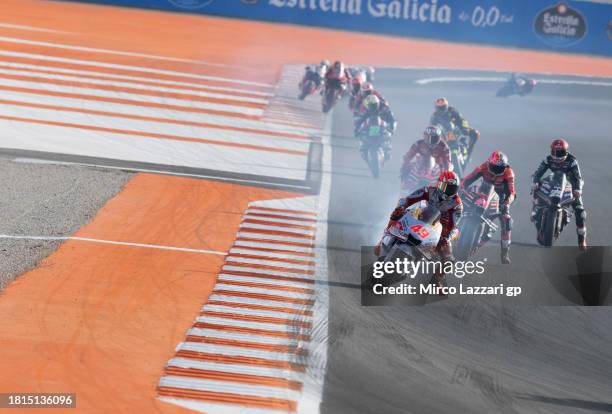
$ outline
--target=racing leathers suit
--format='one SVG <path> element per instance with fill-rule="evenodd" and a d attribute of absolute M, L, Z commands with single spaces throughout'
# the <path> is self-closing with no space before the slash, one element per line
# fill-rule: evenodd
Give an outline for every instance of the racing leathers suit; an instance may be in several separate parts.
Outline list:
<path fill-rule="evenodd" d="M 551 155 L 547 156 L 540 164 L 533 176 L 534 191 L 547 170 L 554 172 L 560 171 L 564 173 L 571 185 L 574 198 L 572 205 L 575 214 L 578 242 L 579 246 L 586 247 L 586 236 L 587 232 L 586 223 L 586 212 L 582 198 L 583 181 L 578 161 L 572 154 L 568 154 L 564 161 L 555 161 Z M 543 206 L 538 198 L 534 198 L 534 203 L 532 213 L 532 218 L 537 224 L 536 216 Z"/>
<path fill-rule="evenodd" d="M 470 127 L 468 122 L 454 106 L 450 106 L 445 110 L 435 110 L 430 119 L 430 125 L 439 125 L 447 132 L 452 131 L 453 127 L 459 128 L 462 132 L 468 136 L 470 140 L 469 144 L 469 148 L 473 147 L 480 136 L 479 132 L 475 129 Z"/>
<path fill-rule="evenodd" d="M 410 172 L 413 165 L 412 160 L 416 157 L 424 158 L 433 157 L 440 171 L 446 171 L 451 169 L 451 157 L 450 150 L 445 141 L 441 139 L 436 145 L 432 147 L 422 139 L 420 139 L 413 144 L 403 158 L 403 163 L 401 169 L 401 176 L 403 180 Z"/>
<path fill-rule="evenodd" d="M 382 148 L 384 152 L 385 161 L 389 160 L 391 156 L 391 137 L 396 128 L 396 123 L 395 118 L 389 107 L 380 105 L 378 109 L 373 111 L 367 110 L 355 120 L 355 129 L 354 133 L 360 142 L 360 152 L 363 159 L 367 159 L 366 152 L 367 147 L 362 135 L 364 127 L 368 124 L 367 120 L 379 118 L 383 121 L 383 126 L 387 132 L 384 136 L 385 140 L 382 144 Z"/>
<path fill-rule="evenodd" d="M 475 169 L 463 179 L 462 186 L 466 189 L 480 178 L 485 182 L 493 185 L 495 191 L 499 197 L 498 208 L 499 217 L 501 225 L 501 254 L 502 262 L 506 264 L 510 263 L 509 252 L 511 241 L 511 233 L 513 220 L 510 214 L 509 208 L 516 196 L 515 187 L 515 176 L 511 167 L 506 167 L 503 173 L 496 175 L 491 172 L 487 161 L 475 168 Z M 485 244 L 493 235 L 489 233 L 484 235 L 481 241 L 481 246 Z"/>
<path fill-rule="evenodd" d="M 392 213 L 387 228 L 391 226 L 404 215 L 407 208 L 421 201 L 425 201 L 440 212 L 440 222 L 442 226 L 442 232 L 437 246 L 437 250 L 440 256 L 443 261 L 453 261 L 451 240 L 457 235 L 456 225 L 463 211 L 463 206 L 460 195 L 448 196 L 434 186 L 428 186 L 417 190 L 405 197 L 400 199 L 397 206 Z"/>

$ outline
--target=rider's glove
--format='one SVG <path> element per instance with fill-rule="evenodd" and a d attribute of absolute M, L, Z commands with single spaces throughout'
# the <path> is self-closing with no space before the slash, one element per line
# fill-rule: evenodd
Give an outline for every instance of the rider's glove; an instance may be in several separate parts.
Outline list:
<path fill-rule="evenodd" d="M 534 194 L 538 191 L 539 187 L 539 183 L 532 183 L 531 192 L 533 194 Z"/>
<path fill-rule="evenodd" d="M 576 199 L 580 198 L 582 194 L 582 191 L 577 189 L 576 189 L 572 191 L 573 195 L 573 198 Z"/>

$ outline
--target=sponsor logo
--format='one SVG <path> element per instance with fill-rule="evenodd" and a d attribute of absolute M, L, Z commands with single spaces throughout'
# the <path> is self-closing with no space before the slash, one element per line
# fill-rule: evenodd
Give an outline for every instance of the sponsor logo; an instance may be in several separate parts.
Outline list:
<path fill-rule="evenodd" d="M 452 11 L 451 7 L 440 0 L 268 0 L 268 5 L 278 7 L 304 9 L 338 14 L 359 15 L 366 14 L 376 18 L 384 18 L 416 21 L 426 23 L 436 23 L 447 24 L 451 23 L 452 17 Z"/>
<path fill-rule="evenodd" d="M 214 0 L 168 0 L 169 2 L 179 8 L 191 10 L 201 8 L 209 4 Z"/>
<path fill-rule="evenodd" d="M 587 30 L 586 19 L 576 10 L 564 3 L 558 3 L 558 4 L 547 8 L 541 11 L 536 17 L 534 21 L 534 31 L 543 42 L 552 46 L 559 47 L 564 47 L 572 45 L 579 42 L 585 37 Z"/>

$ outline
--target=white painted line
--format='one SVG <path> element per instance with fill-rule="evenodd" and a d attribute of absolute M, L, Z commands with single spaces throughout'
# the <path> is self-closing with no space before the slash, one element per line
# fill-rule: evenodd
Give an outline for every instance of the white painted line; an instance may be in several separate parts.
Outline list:
<path fill-rule="evenodd" d="M 241 148 L 211 143 L 191 142 L 169 139 L 156 139 L 104 131 L 88 131 L 81 128 L 6 119 L 0 118 L 0 148 L 8 148 L 102 158 L 135 162 L 141 162 L 173 166 L 181 166 L 199 169 L 204 167 L 210 170 L 243 174 L 247 173 L 267 177 L 292 178 L 301 181 L 296 185 L 301 186 L 306 174 L 308 157 L 303 154 L 293 154 L 265 151 L 252 148 Z"/>
<path fill-rule="evenodd" d="M 129 71 L 157 74 L 188 78 L 239 84 L 269 88 L 273 88 L 273 85 L 264 83 L 210 76 L 185 72 L 158 69 L 147 67 L 116 64 L 92 60 L 87 60 L 63 58 L 41 54 L 26 53 L 9 51 L 5 50 L 0 50 L 0 55 L 18 57 L 32 58 L 37 60 L 58 62 L 76 65 L 95 66 L 100 67 L 117 69 Z"/>
<path fill-rule="evenodd" d="M 70 32 L 52 29 L 38 27 L 23 25 L 12 24 L 6 23 L 0 23 L 0 27 L 27 31 L 31 31 L 51 33 L 68 34 L 73 34 Z"/>
<path fill-rule="evenodd" d="M 247 238 L 251 238 L 262 239 L 271 241 L 288 242 L 295 242 L 304 244 L 308 244 L 313 243 L 312 239 L 307 239 L 287 236 L 283 236 L 271 234 L 261 233 L 256 233 L 250 232 L 246 229 L 238 231 L 238 238 L 243 237 Z"/>
<path fill-rule="evenodd" d="M 243 215 L 243 220 L 256 220 L 268 223 L 275 224 L 290 224 L 302 226 L 306 227 L 315 228 L 316 223 L 289 219 L 284 219 L 267 217 L 263 217 L 250 214 Z"/>
<path fill-rule="evenodd" d="M 241 414 L 292 414 L 291 412 L 279 410 L 264 409 L 249 407 L 242 405 L 238 405 L 214 403 L 185 399 L 166 397 L 159 397 L 159 400 L 185 408 L 194 411 L 208 414 L 212 413 L 217 414 L 235 414 L 238 412 Z"/>
<path fill-rule="evenodd" d="M 309 261 L 314 262 L 314 257 L 308 256 L 295 255 L 288 253 L 284 253 L 270 252 L 257 250 L 246 248 L 239 248 L 235 247 L 230 250 L 230 254 L 242 254 L 258 256 L 271 257 L 279 258 L 292 259 L 304 261 Z"/>
<path fill-rule="evenodd" d="M 111 54 L 115 55 L 136 57 L 156 60 L 189 63 L 214 67 L 237 68 L 246 68 L 240 66 L 206 62 L 192 59 L 181 58 L 148 54 L 133 52 L 86 47 L 75 45 L 37 41 L 25 39 L 9 37 L 0 37 L 1 42 L 33 45 L 60 49 L 82 51 L 103 54 Z M 59 32 L 63 34 L 67 32 Z"/>
<path fill-rule="evenodd" d="M 266 105 L 269 101 L 265 99 L 228 94 L 201 91 L 190 89 L 181 89 L 142 84 L 124 81 L 116 81 L 82 78 L 77 76 L 73 76 L 50 74 L 21 70 L 5 69 L 0 64 L 0 74 L 34 77 L 41 80 L 34 81 L 43 84 L 47 84 L 47 81 L 57 80 L 81 83 L 87 83 L 93 85 L 108 86 L 120 88 L 125 88 L 136 89 L 144 91 L 156 91 L 162 93 L 172 93 L 195 97 L 223 99 L 238 102 L 242 102 Z"/>
<path fill-rule="evenodd" d="M 244 383 L 199 379 L 175 376 L 165 376 L 161 378 L 159 385 L 163 387 L 171 387 L 212 392 L 227 393 L 260 397 L 285 399 L 290 400 L 295 400 L 299 398 L 300 392 L 289 389 L 268 386 L 252 385 Z"/>
<path fill-rule="evenodd" d="M 239 304 L 246 304 L 267 306 L 276 307 L 295 310 L 299 312 L 303 312 L 312 308 L 308 305 L 295 303 L 264 299 L 236 296 L 230 292 L 226 293 L 212 292 L 209 297 L 209 301 L 215 301 L 228 303 L 228 306 L 234 303 Z"/>
<path fill-rule="evenodd" d="M 258 259 L 245 258 L 237 256 L 228 256 L 226 260 L 229 262 L 233 262 L 249 264 L 256 264 L 270 266 L 274 266 L 281 267 L 289 269 L 304 270 L 312 270 L 314 266 L 310 265 L 304 265 L 279 261 L 272 260 Z"/>
<path fill-rule="evenodd" d="M 330 203 L 332 156 L 331 136 L 333 117 L 328 115 L 322 138 L 323 149 L 322 160 L 323 173 L 321 179 L 318 201 L 319 220 L 316 239 L 317 244 L 322 247 L 317 253 L 317 266 L 315 272 L 316 279 L 324 282 L 315 284 L 315 290 L 316 302 L 313 308 L 314 318 L 311 339 L 312 346 L 309 350 L 309 362 L 302 392 L 298 405 L 298 414 L 319 413 L 322 399 L 328 356 L 329 322 L 329 287 L 325 282 L 329 279 L 328 268 L 327 238 L 328 232 L 327 226 Z"/>
<path fill-rule="evenodd" d="M 272 291 L 266 288 L 258 288 L 245 286 L 241 286 L 226 284 L 221 281 L 218 281 L 215 286 L 215 291 L 221 290 L 228 291 L 239 292 L 254 293 L 268 295 L 272 295 L 281 297 L 285 298 L 296 299 L 313 300 L 313 294 L 308 294 L 295 292 L 283 291 Z"/>
<path fill-rule="evenodd" d="M 39 65 L 11 62 L 0 62 L 0 67 L 23 69 L 43 70 L 59 74 L 94 76 L 125 81 L 143 86 L 149 87 L 150 83 L 190 88 L 196 90 L 200 88 L 208 90 L 214 90 L 229 93 L 238 93 L 247 94 L 264 97 L 273 97 L 273 93 L 254 90 L 227 87 L 198 83 L 193 83 L 154 78 L 126 75 L 121 75 L 97 71 L 87 70 L 61 68 L 52 66 Z M 40 72 L 30 72 L 32 75 L 39 76 Z M 90 78 L 83 78 L 88 80 Z"/>
<path fill-rule="evenodd" d="M 214 324 L 219 325 L 235 327 L 256 329 L 261 330 L 268 331 L 272 333 L 278 332 L 279 333 L 302 334 L 308 334 L 309 329 L 298 326 L 282 324 L 278 324 L 246 321 L 238 319 L 234 319 L 229 315 L 225 316 L 198 316 L 196 319 L 197 322 Z"/>
<path fill-rule="evenodd" d="M 167 366 L 201 370 L 240 374 L 262 376 L 286 379 L 299 382 L 303 377 L 303 373 L 275 368 L 261 366 L 238 364 L 225 364 L 213 362 L 203 361 L 185 358 L 173 358 L 168 362 Z"/>
<path fill-rule="evenodd" d="M 201 310 L 206 311 L 241 315 L 250 316 L 271 317 L 296 321 L 308 321 L 311 317 L 303 315 L 297 315 L 274 311 L 249 309 L 247 308 L 241 308 L 218 305 L 206 304 L 208 305 L 203 306 Z"/>
<path fill-rule="evenodd" d="M 175 106 L 181 110 L 186 110 L 193 109 L 223 111 L 231 113 L 254 116 L 260 116 L 264 114 L 262 109 L 249 107 L 190 100 L 171 98 L 160 96 L 143 95 L 125 92 L 113 91 L 108 91 L 78 86 L 72 86 L 49 84 L 42 85 L 38 82 L 5 79 L 0 77 L 0 86 L 15 88 L 26 88 L 40 90 L 43 94 L 46 92 L 54 92 L 72 94 L 83 94 L 100 98 L 117 99 L 122 99 L 134 101 L 128 105 L 138 106 L 144 103 Z M 87 98 L 77 97 L 82 100 Z"/>
<path fill-rule="evenodd" d="M 0 115 L 34 119 L 41 121 L 54 122 L 59 121 L 76 125 L 91 126 L 99 128 L 111 128 L 136 133 L 144 132 L 171 137 L 194 139 L 210 139 L 221 143 L 225 142 L 237 144 L 245 144 L 273 150 L 282 150 L 308 152 L 309 142 L 304 140 L 289 139 L 237 131 L 175 124 L 110 116 L 98 115 L 92 116 L 91 114 L 69 111 L 64 112 L 56 109 L 45 109 L 12 105 L 0 102 Z"/>
<path fill-rule="evenodd" d="M 258 208 L 258 206 L 250 204 L 248 208 L 245 213 L 248 214 L 252 213 L 265 214 L 269 214 L 273 215 L 289 217 L 294 218 L 303 218 L 305 219 L 316 220 L 316 216 L 311 215 L 298 212 L 271 211 L 269 210 Z"/>
<path fill-rule="evenodd" d="M 289 254 L 292 252 L 310 253 L 314 252 L 312 248 L 283 244 L 279 244 L 260 242 L 255 242 L 237 239 L 234 244 L 237 247 L 242 247 L 246 248 L 250 247 L 261 248 L 265 248 L 279 250 L 287 252 Z M 305 257 L 312 257 L 310 256 L 302 256 Z"/>
<path fill-rule="evenodd" d="M 276 361 L 302 363 L 306 362 L 307 358 L 291 353 L 283 353 L 260 350 L 249 348 L 229 346 L 215 345 L 202 343 L 184 342 L 177 347 L 177 351 L 180 350 L 217 354 L 229 356 L 239 356 L 266 359 Z"/>
<path fill-rule="evenodd" d="M 256 273 L 264 275 L 272 275 L 303 279 L 311 279 L 314 277 L 312 275 L 299 273 L 298 274 L 291 272 L 281 271 L 275 270 L 263 269 L 255 267 L 247 267 L 237 266 L 229 264 L 225 264 L 223 267 L 223 272 L 230 273 L 237 271 Z"/>
<path fill-rule="evenodd" d="M 288 346 L 306 348 L 308 347 L 308 342 L 294 339 L 292 338 L 286 338 L 252 334 L 231 332 L 221 330 L 205 328 L 192 328 L 186 333 L 191 336 L 192 336 L 222 339 L 245 342 L 272 345 Z"/>
<path fill-rule="evenodd" d="M 489 77 L 467 76 L 465 77 L 446 77 L 424 78 L 416 80 L 415 83 L 422 85 L 424 85 L 436 82 L 503 82 L 507 82 L 509 78 L 495 77 Z M 538 83 L 549 84 L 579 85 L 588 86 L 601 86 L 612 87 L 612 82 L 579 80 L 557 79 L 541 79 L 536 79 Z"/>
<path fill-rule="evenodd" d="M 99 111 L 108 112 L 119 117 L 123 115 L 141 116 L 160 120 L 159 123 L 168 120 L 195 123 L 200 123 L 204 122 L 222 127 L 234 127 L 255 129 L 262 132 L 273 132 L 283 134 L 298 134 L 310 137 L 311 132 L 301 129 L 274 124 L 264 121 L 218 115 L 197 113 L 180 110 L 156 108 L 111 102 L 54 96 L 45 96 L 34 93 L 19 92 L 3 90 L 0 97 L 5 100 L 11 100 L 31 104 L 46 104 L 68 109 L 77 108 L 92 111 Z"/>
<path fill-rule="evenodd" d="M 19 163 L 23 163 L 63 165 L 72 165 L 99 168 L 135 172 L 151 173 L 155 174 L 176 176 L 198 178 L 209 179 L 213 179 L 221 181 L 245 183 L 249 184 L 260 185 L 264 184 L 269 185 L 270 181 L 263 181 L 225 177 L 196 174 L 192 174 L 173 172 L 159 170 L 124 167 L 109 166 L 105 165 L 84 163 L 79 163 L 58 161 L 29 158 L 16 158 L 12 161 Z M 308 186 L 288 185 L 283 185 L 283 186 L 296 189 L 308 189 Z"/>
<path fill-rule="evenodd" d="M 206 254 L 211 254 L 223 256 L 227 256 L 227 253 L 218 251 L 199 249 L 175 247 L 171 246 L 156 245 L 140 243 L 126 242 L 106 240 L 72 236 L 39 236 L 17 235 L 12 235 L 0 234 L 0 239 L 25 240 L 57 241 L 77 241 L 124 246 L 135 247 L 139 247 L 152 249 L 184 252 Z"/>
<path fill-rule="evenodd" d="M 218 276 L 218 280 L 225 280 L 247 282 L 256 283 L 260 283 L 270 285 L 308 289 L 312 289 L 314 287 L 313 284 L 297 281 L 291 281 L 253 277 L 243 276 L 230 274 L 226 273 L 223 273 Z"/>
<path fill-rule="evenodd" d="M 255 229 L 266 230 L 279 231 L 299 234 L 312 235 L 314 234 L 314 231 L 287 227 L 249 223 L 242 222 L 240 226 L 240 231 L 244 231 L 247 229 Z"/>

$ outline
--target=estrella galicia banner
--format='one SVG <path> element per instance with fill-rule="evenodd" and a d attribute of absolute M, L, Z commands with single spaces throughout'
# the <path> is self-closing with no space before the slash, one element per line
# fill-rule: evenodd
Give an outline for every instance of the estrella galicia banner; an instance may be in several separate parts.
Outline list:
<path fill-rule="evenodd" d="M 349 30 L 460 42 L 485 44 L 566 52 L 595 54 L 612 56 L 612 4 L 558 0 L 327 0 L 80 0 L 86 2 L 160 9 L 178 12 L 196 13 Z"/>

